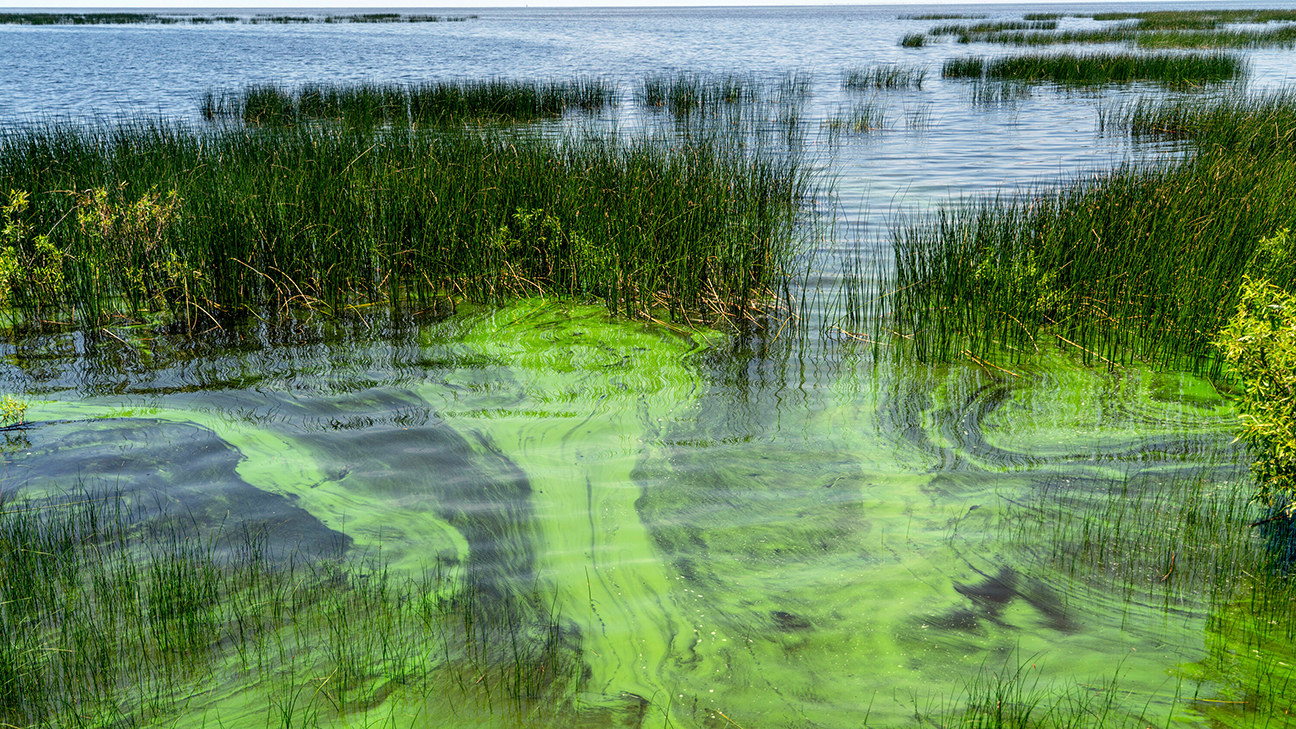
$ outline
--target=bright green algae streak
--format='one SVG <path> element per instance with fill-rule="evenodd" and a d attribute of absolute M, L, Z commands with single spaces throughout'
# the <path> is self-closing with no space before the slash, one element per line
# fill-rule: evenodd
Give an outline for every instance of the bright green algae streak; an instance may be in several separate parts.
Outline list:
<path fill-rule="evenodd" d="M 917 713 L 958 724 L 962 694 L 977 677 L 1022 667 L 1049 707 L 1094 715 L 1105 700 L 1109 726 L 1201 720 L 1190 694 L 1232 696 L 1211 661 L 1210 596 L 1228 562 L 1255 563 L 1244 510 L 1218 507 L 1239 502 L 1246 487 L 1226 430 L 1232 411 L 1197 378 L 1129 370 L 1101 373 L 1056 360 L 1029 372 L 1006 373 L 967 367 L 901 370 L 862 358 L 830 362 L 749 353 L 720 336 L 610 321 L 601 311 L 532 301 L 431 326 L 410 343 L 351 349 L 306 344 L 270 363 L 233 359 L 217 367 L 232 384 L 208 388 L 135 388 L 140 394 L 33 403 L 33 421 L 107 416 L 209 431 L 238 451 L 237 480 L 278 495 L 398 571 L 414 573 L 439 557 L 485 591 L 538 592 L 561 623 L 578 633 L 586 675 L 566 723 L 746 727 L 904 725 Z M 374 708 L 340 717 L 317 714 L 323 723 L 513 724 L 482 705 L 447 713 L 436 697 L 396 690 Z M 260 690 L 246 691 L 226 680 L 187 716 L 195 723 L 276 723 Z"/>

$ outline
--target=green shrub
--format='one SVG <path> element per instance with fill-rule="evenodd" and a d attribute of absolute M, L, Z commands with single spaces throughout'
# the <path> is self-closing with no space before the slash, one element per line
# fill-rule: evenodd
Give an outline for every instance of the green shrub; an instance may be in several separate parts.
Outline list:
<path fill-rule="evenodd" d="M 1246 276 L 1243 281 L 1236 312 L 1222 332 L 1217 343 L 1242 388 L 1238 404 L 1242 438 L 1253 450 L 1252 470 L 1257 482 L 1257 498 L 1271 507 L 1284 509 L 1289 517 L 1296 508 L 1296 431 L 1296 297 L 1263 279 Z"/>

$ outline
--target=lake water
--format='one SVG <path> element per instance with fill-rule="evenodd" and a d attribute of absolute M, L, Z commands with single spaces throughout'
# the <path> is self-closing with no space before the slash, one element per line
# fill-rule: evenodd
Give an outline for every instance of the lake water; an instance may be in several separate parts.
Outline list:
<path fill-rule="evenodd" d="M 1089 369 L 1063 350 L 1015 373 L 969 365 L 906 367 L 832 329 L 840 263 L 857 255 L 886 261 L 891 226 L 952 199 L 1015 192 L 1130 161 L 1183 153 L 1098 132 L 1099 109 L 1127 97 L 1167 92 L 1142 84 L 1079 92 L 1040 87 L 1012 103 L 975 104 L 967 84 L 938 78 L 943 59 L 1004 48 L 946 42 L 904 50 L 898 38 L 933 24 L 900 16 L 951 11 L 1012 20 L 1027 12 L 1154 9 L 1150 3 L 1084 6 L 923 6 L 724 9 L 481 9 L 465 22 L 393 24 L 253 24 L 0 27 L 0 125 L 155 113 L 197 124 L 200 92 L 264 82 L 604 77 L 616 81 L 624 101 L 595 122 L 630 130 L 645 122 L 630 100 L 636 80 L 655 72 L 740 73 L 774 84 L 791 72 L 810 74 L 805 138 L 824 181 L 818 206 L 836 221 L 813 254 L 817 270 L 805 336 L 720 336 L 610 320 L 597 308 L 527 302 L 430 324 L 297 322 L 192 338 L 140 331 L 35 335 L 4 341 L 0 389 L 28 397 L 33 428 L 9 434 L 2 491 L 38 493 L 107 484 L 136 500 L 166 503 L 211 523 L 264 525 L 280 548 L 379 555 L 399 572 L 440 560 L 465 566 L 487 595 L 537 593 L 579 647 L 585 673 L 564 723 L 598 726 L 839 727 L 956 724 L 960 703 L 1009 685 L 1015 706 L 1034 701 L 1061 726 L 1283 726 L 1292 703 L 1290 638 L 1270 633 L 1286 608 L 1255 596 L 1275 587 L 1250 572 L 1267 560 L 1248 509 L 1246 457 L 1232 441 L 1233 409 L 1205 379 L 1143 368 Z M 338 723 L 506 725 L 481 708 L 452 716 L 426 714 L 422 698 L 398 691 Z M 839 84 L 847 68 L 898 62 L 928 65 L 922 90 L 850 93 Z M 225 683 L 192 703 L 176 724 L 272 722 Z M 836 135 L 819 125 L 839 109 L 872 98 L 887 111 L 885 130 Z M 1248 50 L 1251 89 L 1286 85 L 1292 50 Z M 1064 17 L 1063 28 L 1095 22 Z"/>

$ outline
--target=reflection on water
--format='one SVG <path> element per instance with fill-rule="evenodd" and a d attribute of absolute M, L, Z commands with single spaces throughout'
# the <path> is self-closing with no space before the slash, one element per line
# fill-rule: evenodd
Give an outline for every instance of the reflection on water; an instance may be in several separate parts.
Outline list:
<path fill-rule="evenodd" d="M 395 571 L 416 572 L 435 560 L 461 566 L 463 580 L 511 621 L 551 614 L 578 643 L 585 674 L 574 703 L 593 724 L 792 726 L 892 725 L 919 714 L 947 721 L 975 677 L 1027 666 L 1044 702 L 1073 701 L 1077 687 L 1117 684 L 1122 693 L 1110 716 L 1153 721 L 1200 718 L 1204 699 L 1229 690 L 1213 658 L 1224 615 L 1246 614 L 1246 584 L 1265 559 L 1249 532 L 1244 462 L 1227 429 L 1232 411 L 1205 382 L 1139 370 L 1091 371 L 1062 354 L 1015 377 L 977 366 L 916 368 L 787 341 L 737 340 L 609 321 L 599 310 L 526 302 L 513 307 L 375 334 L 315 323 L 281 330 L 226 332 L 225 341 L 64 335 L 26 338 L 9 345 L 8 390 L 38 389 L 29 427 L 6 453 L 5 498 L 105 483 L 136 500 L 179 506 L 203 523 L 248 524 L 306 555 L 348 550 L 381 555 Z M 415 699 L 395 690 L 384 700 L 389 709 Z M 1271 690 L 1265 713 L 1288 695 Z"/>

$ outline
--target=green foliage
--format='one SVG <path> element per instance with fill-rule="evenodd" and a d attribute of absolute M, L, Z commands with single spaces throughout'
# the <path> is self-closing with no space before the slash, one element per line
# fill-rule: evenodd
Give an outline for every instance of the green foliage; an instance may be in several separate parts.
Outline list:
<path fill-rule="evenodd" d="M 14 296 L 27 296 L 37 301 L 60 298 L 63 288 L 63 265 L 64 255 L 51 241 L 48 235 L 33 235 L 33 225 L 24 218 L 30 207 L 29 195 L 26 191 L 10 190 L 7 203 L 3 207 L 3 230 L 0 234 L 0 307 L 7 306 Z"/>
<path fill-rule="evenodd" d="M 112 280 L 112 288 L 123 292 L 134 304 L 137 311 L 148 308 L 174 310 L 179 303 L 187 309 L 194 304 L 193 297 L 205 292 L 205 280 L 202 271 L 182 258 L 179 253 L 168 245 L 169 232 L 180 221 L 183 202 L 175 189 L 163 193 L 154 188 L 135 199 L 128 196 L 124 182 L 111 191 L 102 186 L 75 194 L 75 214 L 80 231 L 100 254 L 92 269 L 92 276 Z"/>
<path fill-rule="evenodd" d="M 1296 494 L 1296 297 L 1267 281 L 1247 276 L 1243 280 L 1236 312 L 1220 334 L 1217 344 L 1242 387 L 1242 395 L 1239 401 L 1241 436 L 1252 448 L 1255 458 L 1252 467 L 1258 486 L 1258 498 L 1271 506 L 1280 506 L 1292 511 Z M 1280 235 L 1284 242 L 1287 236 L 1285 229 Z"/>
<path fill-rule="evenodd" d="M 7 425 L 20 424 L 24 422 L 28 406 L 26 402 L 18 399 L 10 395 L 6 394 L 0 397 L 0 425 Z"/>

